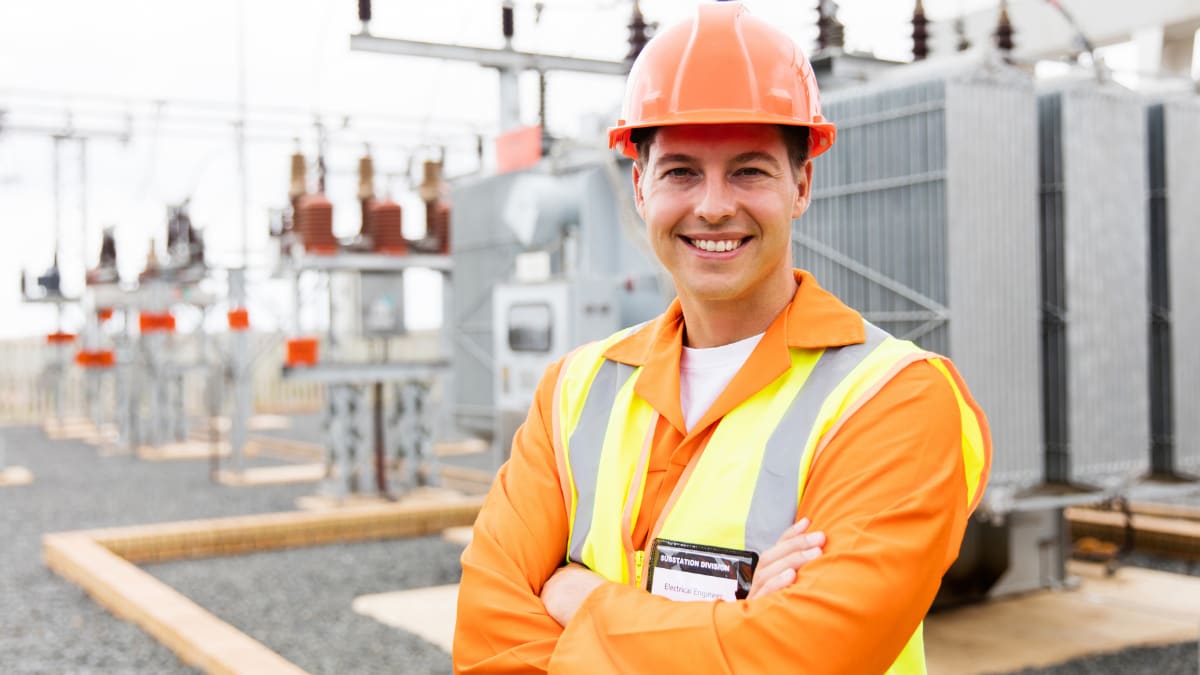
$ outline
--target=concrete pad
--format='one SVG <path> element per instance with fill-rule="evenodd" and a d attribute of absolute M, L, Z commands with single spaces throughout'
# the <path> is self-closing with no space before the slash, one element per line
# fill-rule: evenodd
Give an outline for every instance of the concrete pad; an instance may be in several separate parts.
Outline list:
<path fill-rule="evenodd" d="M 246 422 L 246 428 L 250 431 L 277 430 L 283 430 L 291 428 L 291 421 L 289 417 L 283 415 L 267 414 L 252 415 Z M 231 420 L 226 416 L 216 416 L 211 422 L 219 432 L 228 432 L 231 426 Z"/>
<path fill-rule="evenodd" d="M 208 441 L 188 440 L 186 441 L 167 443 L 161 446 L 143 446 L 138 449 L 137 454 L 140 459 L 151 461 L 181 461 L 210 459 L 214 450 Z M 224 457 L 230 454 L 229 444 L 225 443 L 216 443 L 218 455 Z"/>
<path fill-rule="evenodd" d="M 322 464 L 303 464 L 299 465 L 291 465 L 247 468 L 239 472 L 223 470 L 218 473 L 217 479 L 222 485 L 237 486 L 273 485 L 319 482 L 326 477 L 326 466 Z"/>
<path fill-rule="evenodd" d="M 454 527 L 448 528 L 441 533 L 444 540 L 466 547 L 472 541 L 473 535 L 473 527 L 469 526 L 464 526 L 460 527 Z"/>
<path fill-rule="evenodd" d="M 1041 667 L 1092 654 L 1117 651 L 1134 646 L 1155 645 L 1197 640 L 1200 635 L 1200 578 L 1136 568 L 1122 568 L 1112 577 L 1105 576 L 1103 565 L 1071 561 L 1068 571 L 1082 580 L 1079 589 L 1067 591 L 1043 591 L 934 614 L 925 622 L 925 639 L 929 673 L 963 674 L 1011 671 L 1031 667 Z"/>
<path fill-rule="evenodd" d="M 290 418 L 283 415 L 265 414 L 253 415 L 248 421 L 247 426 L 248 430 L 254 431 L 271 430 L 281 430 L 290 429 L 292 425 Z"/>
<path fill-rule="evenodd" d="M 320 512 L 348 508 L 356 508 L 385 505 L 395 503 L 382 496 L 370 494 L 348 494 L 340 497 L 324 495 L 309 495 L 298 497 L 295 501 L 296 508 L 301 511 L 310 512 Z"/>
<path fill-rule="evenodd" d="M 493 471 L 443 464 L 439 468 L 441 483 L 446 486 L 468 494 L 485 494 L 489 490 L 495 475 Z"/>
<path fill-rule="evenodd" d="M 19 466 L 11 466 L 6 468 L 0 469 L 0 487 L 11 487 L 31 484 L 34 478 L 32 473 L 29 469 Z"/>
<path fill-rule="evenodd" d="M 354 611 L 388 625 L 414 634 L 450 653 L 452 649 L 458 590 L 458 584 L 360 596 L 355 598 L 352 604 Z"/>
<path fill-rule="evenodd" d="M 341 496 L 317 495 L 303 496 L 296 499 L 296 507 L 302 511 L 324 511 L 347 508 L 384 505 L 398 505 L 413 506 L 447 504 L 457 503 L 463 500 L 464 494 L 458 491 L 446 488 L 430 487 L 420 487 L 399 495 L 394 499 L 375 494 L 349 494 Z"/>
<path fill-rule="evenodd" d="M 488 452 L 491 448 L 485 440 L 474 438 L 456 442 L 441 442 L 433 444 L 435 455 L 442 456 L 452 456 L 461 455 L 480 454 Z"/>
<path fill-rule="evenodd" d="M 323 461 L 326 455 L 325 447 L 320 444 L 258 435 L 247 440 L 244 451 L 247 456 L 259 456 L 277 459 L 310 462 Z"/>
<path fill-rule="evenodd" d="M 57 420 L 51 419 L 46 421 L 43 425 L 43 433 L 51 440 L 79 439 L 93 435 L 96 431 L 95 426 L 90 419 L 83 417 L 65 417 L 60 424 Z"/>

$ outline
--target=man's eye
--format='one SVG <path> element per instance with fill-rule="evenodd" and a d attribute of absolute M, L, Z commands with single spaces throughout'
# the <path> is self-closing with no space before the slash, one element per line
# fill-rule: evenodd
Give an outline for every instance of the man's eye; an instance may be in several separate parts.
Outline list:
<path fill-rule="evenodd" d="M 692 175 L 692 171 L 690 169 L 682 167 L 677 167 L 675 168 L 668 169 L 662 174 L 666 177 L 686 177 Z"/>
<path fill-rule="evenodd" d="M 766 172 L 758 168 L 754 167 L 744 167 L 737 170 L 734 174 L 741 175 L 766 175 Z"/>

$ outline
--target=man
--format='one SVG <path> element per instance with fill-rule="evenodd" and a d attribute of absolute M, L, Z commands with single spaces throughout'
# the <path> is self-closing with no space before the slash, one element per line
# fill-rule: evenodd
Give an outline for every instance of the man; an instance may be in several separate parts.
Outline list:
<path fill-rule="evenodd" d="M 694 19 L 663 31 L 648 44 L 631 71 L 622 120 L 610 131 L 610 143 L 634 158 L 635 201 L 655 253 L 674 280 L 678 298 L 658 319 L 581 348 L 548 370 L 475 526 L 473 543 L 465 550 L 453 660 L 457 672 L 680 673 L 924 673 L 921 623 L 985 485 L 991 449 L 985 419 L 949 361 L 885 334 L 819 287 L 812 275 L 792 269 L 791 224 L 809 205 L 814 156 L 831 146 L 835 128 L 821 117 L 812 67 L 790 39 L 749 15 L 738 3 L 701 5 Z"/>

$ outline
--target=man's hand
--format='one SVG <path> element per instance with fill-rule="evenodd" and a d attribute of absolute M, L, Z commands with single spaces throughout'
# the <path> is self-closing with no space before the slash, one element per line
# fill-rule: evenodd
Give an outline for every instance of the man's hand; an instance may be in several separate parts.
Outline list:
<path fill-rule="evenodd" d="M 576 613 L 579 607 L 591 592 L 606 581 L 603 577 L 580 564 L 571 563 L 556 570 L 546 582 L 541 593 L 541 598 L 548 614 L 564 627 Z"/>
<path fill-rule="evenodd" d="M 765 551 L 760 558 L 747 599 L 762 597 L 786 587 L 795 581 L 799 568 L 820 556 L 826 540 L 823 532 L 805 532 L 810 524 L 807 518 L 803 518 L 784 531 L 775 545 Z"/>

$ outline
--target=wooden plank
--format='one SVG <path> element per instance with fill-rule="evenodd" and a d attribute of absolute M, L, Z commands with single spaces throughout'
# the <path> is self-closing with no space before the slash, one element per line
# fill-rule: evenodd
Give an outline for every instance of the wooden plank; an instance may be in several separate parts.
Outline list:
<path fill-rule="evenodd" d="M 325 511 L 276 513 L 93 530 L 85 533 L 91 539 L 132 562 L 154 561 L 233 554 L 298 546 L 397 538 L 432 534 L 452 527 L 472 524 L 482 504 L 482 497 L 418 499 L 408 503 L 373 503 Z"/>
<path fill-rule="evenodd" d="M 1137 549 L 1156 554 L 1170 556 L 1200 556 L 1200 522 L 1180 518 L 1133 514 L 1130 520 L 1135 532 L 1134 541 Z M 1066 516 L 1073 540 L 1088 536 L 1106 541 L 1123 542 L 1126 536 L 1126 516 L 1119 512 L 1080 508 L 1066 509 Z"/>
<path fill-rule="evenodd" d="M 140 459 L 151 461 L 189 461 L 210 459 L 213 453 L 213 449 L 209 441 L 191 440 L 167 443 L 160 446 L 143 446 L 138 448 L 137 454 Z M 217 452 L 222 458 L 230 455 L 230 449 L 228 443 L 218 442 L 216 448 Z"/>
<path fill-rule="evenodd" d="M 213 615 L 173 589 L 108 550 L 84 534 L 56 534 L 43 537 L 44 558 L 48 566 L 57 573 L 79 585 L 101 604 L 118 616 L 137 624 L 179 656 L 183 662 L 210 673 L 227 674 L 266 672 L 299 675 L 305 672 L 265 646 Z"/>
<path fill-rule="evenodd" d="M 138 561 L 161 561 L 191 557 L 223 555 L 329 543 L 387 539 L 428 534 L 472 523 L 482 505 L 482 498 L 453 496 L 444 491 L 421 491 L 408 503 L 368 504 L 322 512 L 292 512 L 164 523 L 43 535 L 43 555 L 47 565 L 58 574 L 84 588 L 98 602 L 120 617 L 137 624 L 178 655 L 182 661 L 213 674 L 269 673 L 297 674 L 303 671 L 132 564 Z"/>

